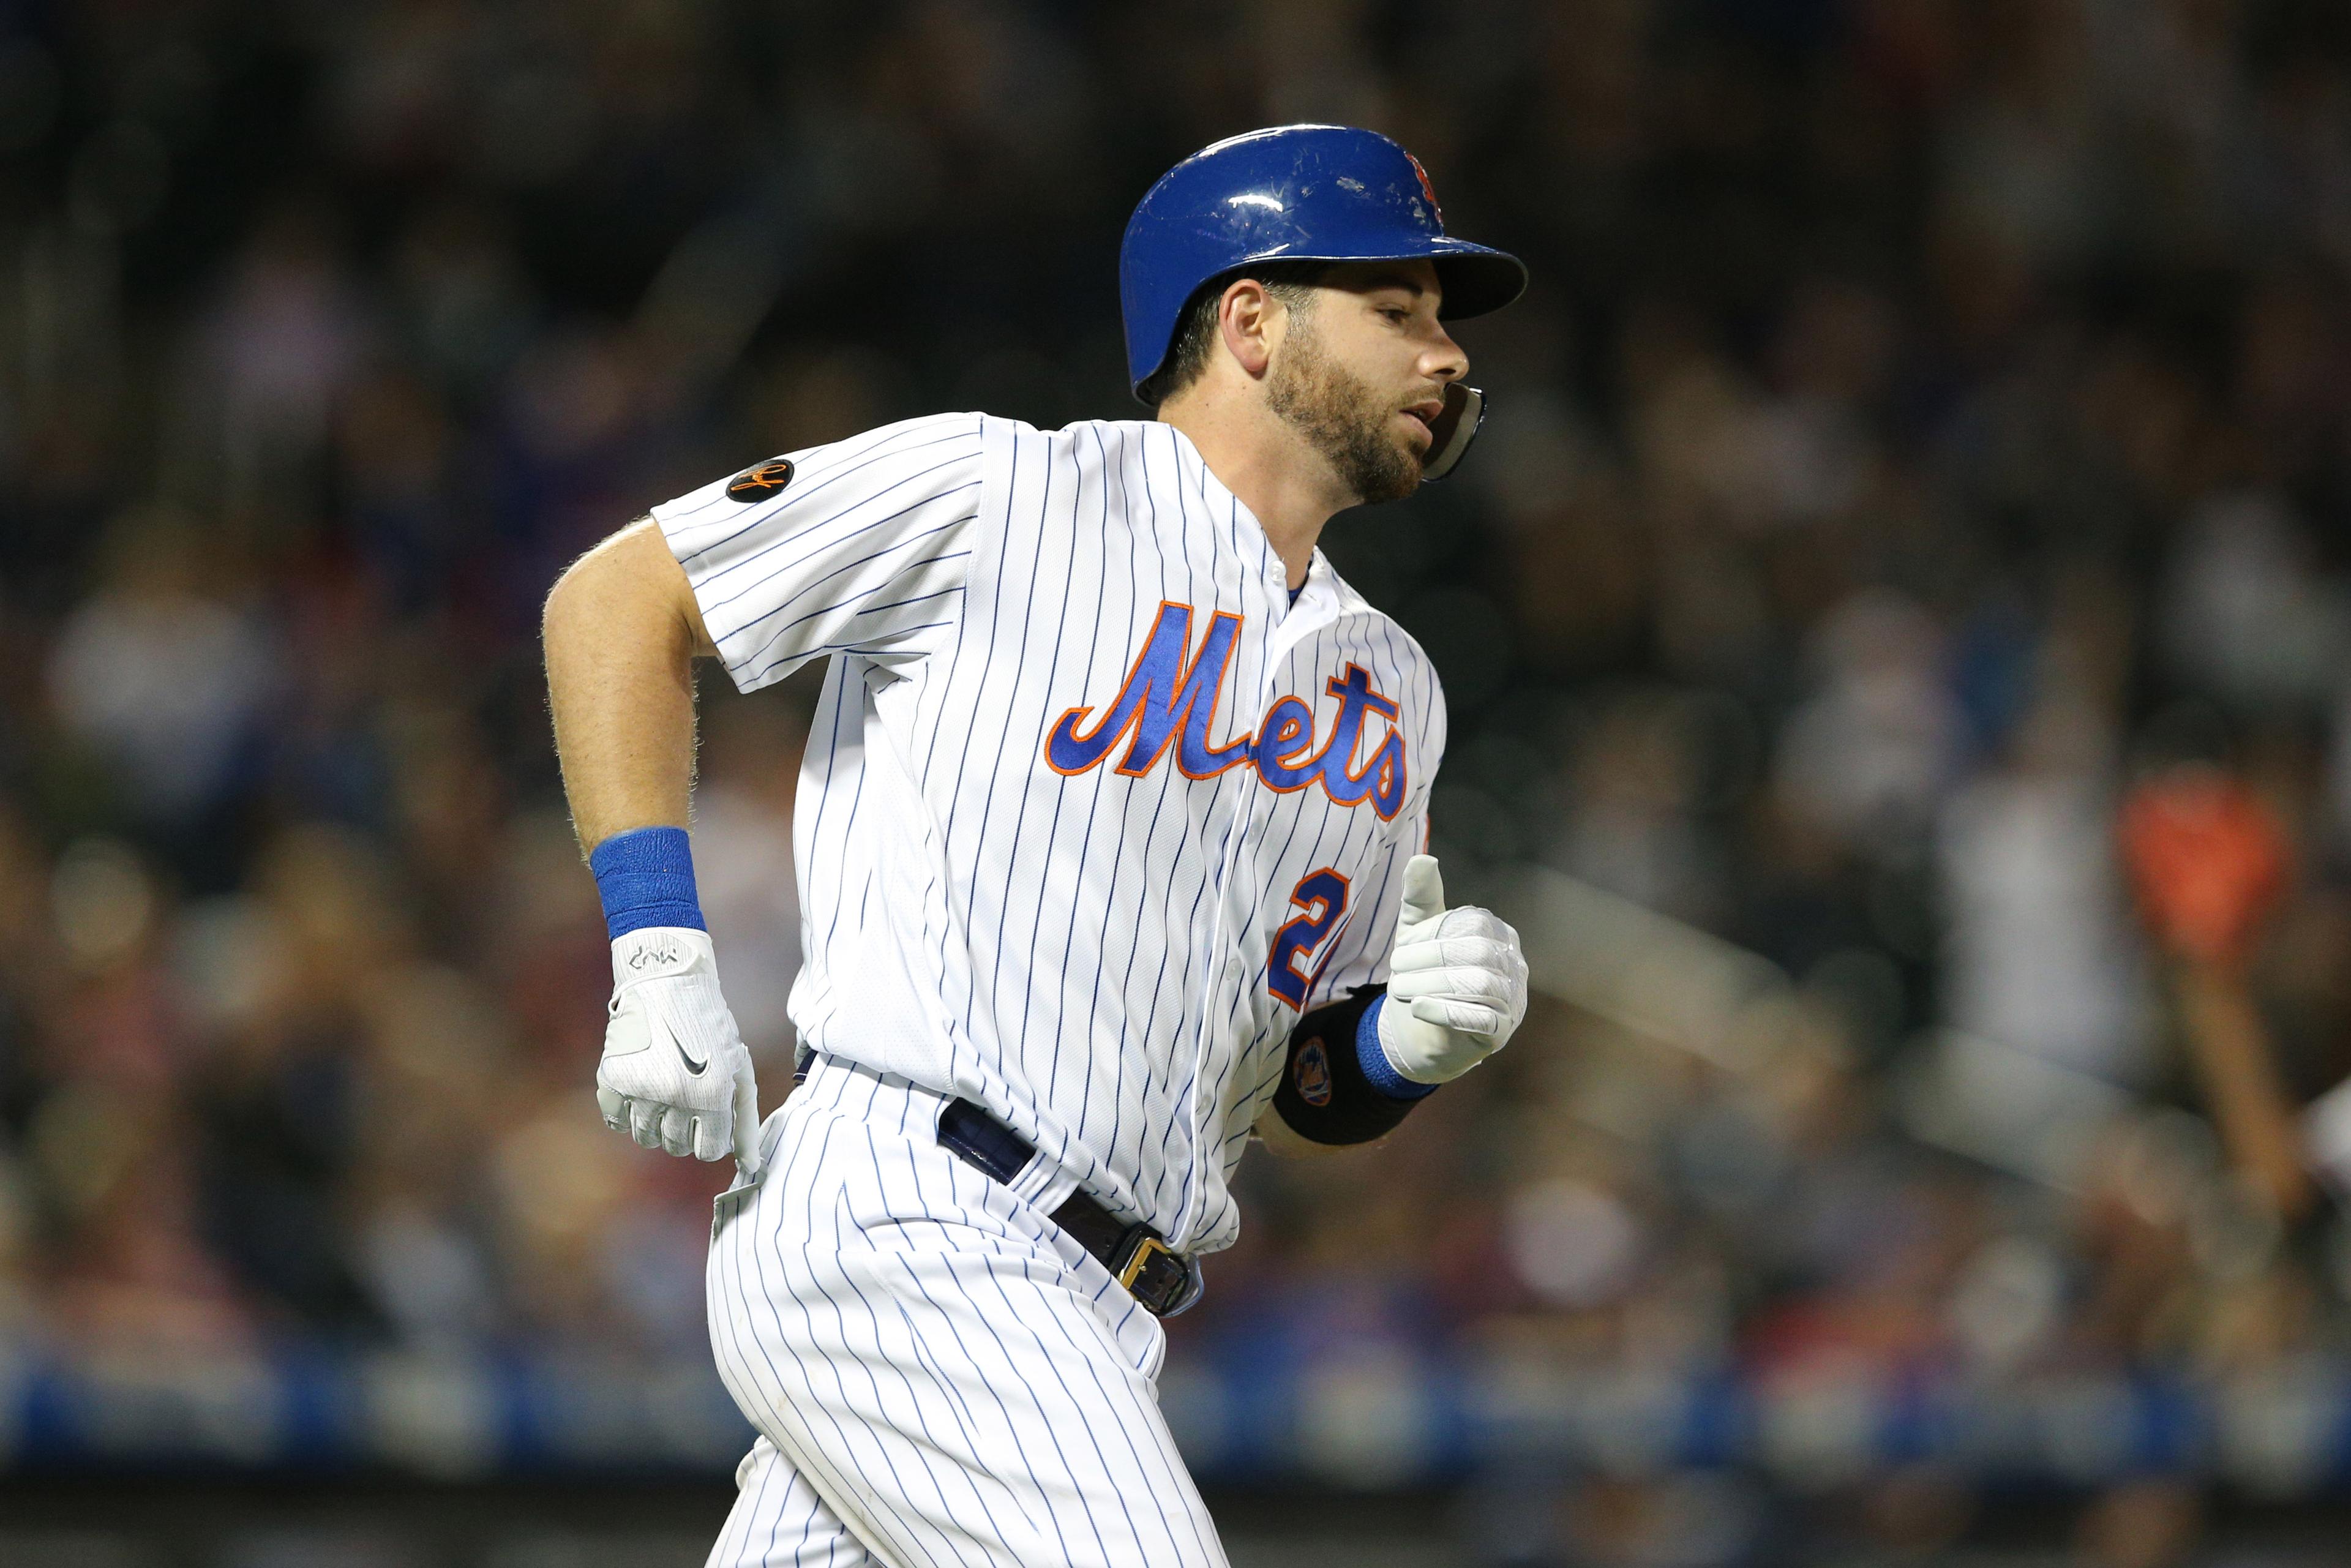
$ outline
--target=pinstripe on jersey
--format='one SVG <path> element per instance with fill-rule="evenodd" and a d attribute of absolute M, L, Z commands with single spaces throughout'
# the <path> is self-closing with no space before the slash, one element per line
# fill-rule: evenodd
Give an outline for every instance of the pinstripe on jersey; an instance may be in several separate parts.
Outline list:
<path fill-rule="evenodd" d="M 1444 704 L 1419 646 L 1338 579 L 1319 553 L 1296 604 L 1263 531 L 1177 431 L 1158 423 L 1092 422 L 1050 433 L 975 413 L 919 419 L 797 454 L 788 486 L 747 506 L 716 482 L 653 512 L 687 575 L 730 675 L 747 691 L 832 654 L 800 781 L 795 833 L 807 959 L 790 1007 L 803 1040 L 821 1051 L 979 1103 L 1044 1152 L 1013 1191 L 1050 1210 L 1078 1185 L 1190 1249 L 1228 1246 L 1238 1227 L 1227 1180 L 1274 1087 L 1298 1009 L 1384 977 L 1405 858 L 1423 846 L 1426 795 L 1445 742 Z M 1092 765 L 1057 769 L 1049 736 L 1072 713 L 1071 746 L 1104 719 L 1134 674 L 1177 636 L 1170 606 L 1184 607 L 1184 656 L 1144 701 L 1165 747 L 1113 745 Z M 1175 684 L 1189 674 L 1203 689 L 1175 712 Z M 1345 747 L 1309 776 L 1335 730 Z"/>

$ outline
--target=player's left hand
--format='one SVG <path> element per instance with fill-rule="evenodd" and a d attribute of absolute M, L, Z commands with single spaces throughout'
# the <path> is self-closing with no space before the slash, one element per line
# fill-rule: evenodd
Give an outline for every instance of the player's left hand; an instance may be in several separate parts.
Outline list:
<path fill-rule="evenodd" d="M 598 1105 L 608 1126 L 629 1133 L 639 1145 L 712 1162 L 734 1155 L 747 1176 L 757 1170 L 758 1093 L 751 1059 L 719 988 L 712 944 L 705 931 L 663 925 L 630 932 L 612 942 L 615 989 L 610 1005 L 604 1052 L 596 1075 Z"/>
<path fill-rule="evenodd" d="M 1517 931 L 1489 911 L 1473 906 L 1447 910 L 1437 861 L 1429 855 L 1411 857 L 1404 872 L 1402 907 L 1392 953 L 1386 1001 L 1381 1007 L 1377 1024 L 1381 1047 L 1399 1075 L 1420 1083 L 1442 1083 L 1462 1075 L 1504 1045 L 1523 1019 L 1528 1001 L 1528 971 Z"/>

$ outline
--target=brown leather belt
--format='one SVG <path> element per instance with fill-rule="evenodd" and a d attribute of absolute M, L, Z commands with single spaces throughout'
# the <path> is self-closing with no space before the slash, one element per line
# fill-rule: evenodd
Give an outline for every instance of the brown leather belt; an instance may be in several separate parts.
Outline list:
<path fill-rule="evenodd" d="M 1169 1247 L 1161 1236 L 1145 1223 L 1123 1221 L 1088 1194 L 1079 1190 L 1049 1217 L 1096 1258 L 1144 1309 L 1160 1317 L 1173 1316 L 1193 1305 L 1202 1291 L 1202 1275 L 1196 1260 Z M 965 1162 L 1001 1183 L 1010 1184 L 1036 1155 L 1034 1147 L 977 1104 L 952 1098 L 940 1113 L 938 1143 Z"/>

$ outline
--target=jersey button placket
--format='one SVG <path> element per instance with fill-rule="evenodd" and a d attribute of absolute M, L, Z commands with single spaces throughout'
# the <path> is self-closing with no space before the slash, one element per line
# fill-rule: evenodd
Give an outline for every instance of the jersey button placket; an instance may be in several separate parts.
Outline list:
<path fill-rule="evenodd" d="M 1290 601 L 1286 570 L 1270 573 L 1266 585 L 1270 605 L 1280 606 L 1280 619 L 1269 615 L 1262 622 L 1266 630 L 1259 641 L 1256 709 L 1259 726 L 1267 710 L 1285 691 L 1284 671 L 1301 640 L 1312 634 L 1312 617 L 1317 607 L 1315 596 L 1303 595 L 1295 605 Z M 1252 776 L 1240 831 L 1236 833 L 1234 864 L 1227 873 L 1237 878 L 1234 886 L 1248 889 L 1253 901 L 1273 896 L 1265 883 L 1262 858 L 1269 847 L 1278 814 L 1297 798 L 1265 788 Z M 1260 998 L 1252 996 L 1241 1011 L 1244 1018 L 1259 1018 Z M 1252 905 L 1250 925 L 1262 925 L 1266 913 L 1263 907 Z M 1222 1138 L 1214 1141 L 1214 1157 L 1221 1158 Z"/>
<path fill-rule="evenodd" d="M 1241 793 L 1233 809 L 1235 820 L 1222 865 L 1209 950 L 1218 955 L 1198 1034 L 1189 1106 L 1191 1196 L 1177 1220 L 1186 1245 L 1205 1204 L 1211 1162 L 1221 1156 L 1222 1137 L 1209 1137 L 1206 1122 L 1218 1108 L 1205 1103 L 1219 1032 L 1229 1011 L 1226 994 L 1233 945 L 1227 937 L 1228 912 L 1238 890 L 1255 886 L 1244 878 L 1255 875 L 1255 840 L 1260 838 L 1277 795 L 1258 787 L 1253 762 L 1215 780 L 1218 789 L 1235 778 Z M 1277 606 L 1287 608 L 1286 577 L 1278 561 L 1259 580 L 1268 596 L 1254 605 L 1249 602 L 1248 577 L 1241 577 L 1243 643 L 1234 662 L 1235 697 L 1238 699 L 1247 654 L 1258 657 L 1259 713 L 1271 677 Z"/>

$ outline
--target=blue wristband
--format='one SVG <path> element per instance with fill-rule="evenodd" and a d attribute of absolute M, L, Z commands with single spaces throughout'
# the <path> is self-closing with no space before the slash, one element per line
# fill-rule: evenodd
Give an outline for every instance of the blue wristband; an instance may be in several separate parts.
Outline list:
<path fill-rule="evenodd" d="M 590 856 L 611 936 L 614 939 L 633 931 L 652 926 L 680 926 L 707 931 L 699 907 L 688 835 L 684 829 L 663 826 L 634 830 L 611 836 L 597 846 Z"/>
<path fill-rule="evenodd" d="M 1440 1084 L 1417 1082 L 1398 1073 L 1388 1059 L 1378 1035 L 1378 1018 L 1388 998 L 1384 994 L 1372 1002 L 1360 1017 L 1356 1032 L 1356 1052 L 1364 1079 L 1376 1090 L 1391 1099 L 1402 1101 L 1417 1100 L 1434 1092 Z"/>

